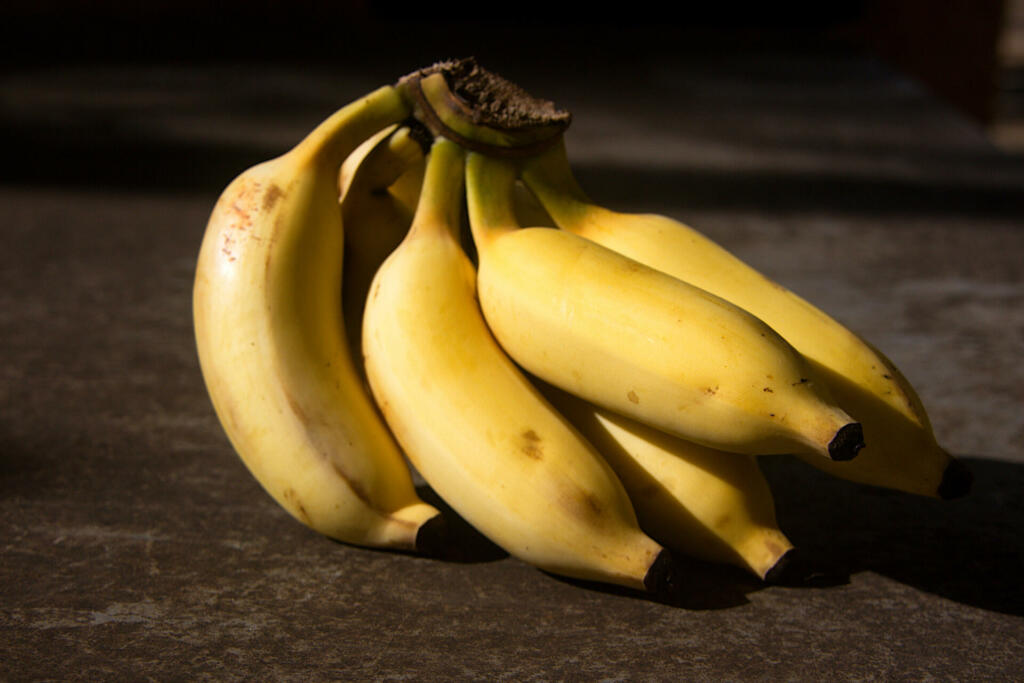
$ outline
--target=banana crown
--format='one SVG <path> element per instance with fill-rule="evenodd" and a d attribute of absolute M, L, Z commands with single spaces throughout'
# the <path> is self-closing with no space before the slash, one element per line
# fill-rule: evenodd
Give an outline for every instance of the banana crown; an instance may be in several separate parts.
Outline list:
<path fill-rule="evenodd" d="M 557 109 L 552 102 L 534 97 L 515 84 L 479 66 L 473 58 L 441 62 L 403 77 L 397 85 L 414 107 L 416 117 L 426 125 L 435 136 L 451 139 L 466 149 L 507 157 L 521 158 L 535 154 L 552 144 L 571 123 L 570 112 Z"/>

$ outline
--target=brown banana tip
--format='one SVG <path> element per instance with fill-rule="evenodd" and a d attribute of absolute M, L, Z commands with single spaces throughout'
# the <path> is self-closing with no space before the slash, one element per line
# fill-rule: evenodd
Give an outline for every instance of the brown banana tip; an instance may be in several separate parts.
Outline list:
<path fill-rule="evenodd" d="M 834 461 L 851 461 L 865 445 L 861 423 L 850 423 L 840 428 L 828 446 L 829 457 Z"/>
<path fill-rule="evenodd" d="M 417 532 L 415 542 L 416 552 L 429 557 L 442 557 L 448 552 L 450 533 L 448 523 L 442 514 L 437 514 L 421 525 Z"/>
<path fill-rule="evenodd" d="M 787 581 L 790 573 L 789 568 L 793 566 L 799 556 L 795 548 L 791 548 L 780 556 L 773 566 L 769 569 L 765 573 L 762 579 L 766 584 L 774 585 L 781 584 Z"/>
<path fill-rule="evenodd" d="M 974 478 L 972 472 L 959 460 L 952 457 L 945 470 L 940 484 L 938 488 L 938 495 L 943 500 L 949 500 L 964 497 L 969 493 L 972 487 Z"/>
<path fill-rule="evenodd" d="M 678 564 L 670 552 L 663 548 L 649 567 L 644 577 L 643 584 L 646 591 L 656 596 L 667 596 L 672 594 L 677 590 L 679 581 L 678 570 Z"/>
<path fill-rule="evenodd" d="M 763 580 L 767 585 L 808 588 L 814 587 L 823 588 L 849 584 L 849 571 L 820 556 L 809 555 L 800 549 L 791 548 L 779 558 L 775 566 L 766 573 Z"/>

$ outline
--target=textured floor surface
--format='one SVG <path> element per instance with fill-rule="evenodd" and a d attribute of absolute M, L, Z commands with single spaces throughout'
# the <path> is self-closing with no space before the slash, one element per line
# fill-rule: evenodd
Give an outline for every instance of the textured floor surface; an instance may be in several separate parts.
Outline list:
<path fill-rule="evenodd" d="M 693 564 L 679 597 L 665 601 L 559 580 L 482 545 L 472 561 L 455 563 L 348 547 L 319 537 L 292 520 L 264 494 L 231 450 L 207 400 L 194 352 L 189 303 L 195 257 L 208 212 L 221 188 L 241 169 L 286 149 L 333 109 L 425 62 L 366 66 L 287 65 L 19 67 L 0 74 L 0 135 L 7 159 L 0 173 L 3 250 L 0 256 L 0 340 L 6 360 L 0 372 L 0 680 L 312 680 L 316 679 L 677 680 L 1011 680 L 1024 656 L 1024 497 L 1024 160 L 996 152 L 977 130 L 918 88 L 871 61 L 844 52 L 773 51 L 635 59 L 628 69 L 593 63 L 609 90 L 578 81 L 571 67 L 507 61 L 493 67 L 575 113 L 567 144 L 581 181 L 591 195 L 612 207 L 662 211 L 686 220 L 865 335 L 897 362 L 921 393 L 941 441 L 971 467 L 977 479 L 972 497 L 943 503 L 835 481 L 784 457 L 764 459 L 785 531 L 824 569 L 808 586 L 764 587 L 732 570 Z"/>

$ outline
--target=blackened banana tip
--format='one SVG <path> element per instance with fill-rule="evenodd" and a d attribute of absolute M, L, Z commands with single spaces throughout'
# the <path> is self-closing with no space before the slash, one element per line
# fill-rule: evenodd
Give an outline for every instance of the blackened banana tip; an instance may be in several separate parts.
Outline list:
<path fill-rule="evenodd" d="M 443 515 L 437 514 L 421 525 L 417 532 L 415 541 L 416 551 L 424 556 L 440 558 L 449 553 L 449 527 Z"/>
<path fill-rule="evenodd" d="M 950 460 L 943 474 L 942 480 L 938 489 L 938 494 L 941 499 L 948 500 L 964 497 L 970 492 L 973 484 L 973 474 L 962 462 L 954 458 Z"/>
<path fill-rule="evenodd" d="M 840 428 L 828 446 L 829 457 L 834 461 L 845 461 L 852 460 L 865 445 L 861 423 L 851 423 Z"/>
<path fill-rule="evenodd" d="M 643 582 L 645 589 L 654 596 L 667 596 L 673 594 L 677 588 L 678 580 L 678 564 L 670 552 L 663 548 L 648 569 Z"/>
<path fill-rule="evenodd" d="M 798 555 L 795 548 L 789 548 L 764 575 L 763 580 L 766 584 L 773 585 L 778 585 L 784 583 L 790 575 L 789 569 L 794 563 Z"/>

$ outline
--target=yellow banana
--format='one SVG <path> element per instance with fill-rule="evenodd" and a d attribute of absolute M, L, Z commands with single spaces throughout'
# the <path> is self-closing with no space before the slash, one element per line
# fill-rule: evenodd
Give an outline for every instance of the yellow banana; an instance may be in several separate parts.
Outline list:
<path fill-rule="evenodd" d="M 783 559 L 794 547 L 777 525 L 772 494 L 754 456 L 714 450 L 673 436 L 602 409 L 538 380 L 536 385 L 549 400 L 597 449 L 616 472 L 629 494 L 642 529 L 668 548 L 702 560 L 739 566 L 770 582 L 785 566 Z"/>
<path fill-rule="evenodd" d="M 755 455 L 796 452 L 838 460 L 853 458 L 862 445 L 860 426 L 830 400 L 800 355 L 763 322 L 724 300 L 568 232 L 546 228 L 518 228 L 514 212 L 515 164 L 473 153 L 468 159 L 467 190 L 471 228 L 479 255 L 478 294 L 482 311 L 497 340 L 514 360 L 541 379 L 614 412 L 712 448 Z"/>
<path fill-rule="evenodd" d="M 353 544 L 412 550 L 424 542 L 429 520 L 439 519 L 437 510 L 417 498 L 407 465 L 361 384 L 345 343 L 341 304 L 343 231 L 337 186 L 338 168 L 349 153 L 367 136 L 410 115 L 408 106 L 393 87 L 384 87 L 334 113 L 285 155 L 250 168 L 228 185 L 212 211 L 199 255 L 193 293 L 195 334 L 203 376 L 218 417 L 239 456 L 268 493 L 294 517 L 322 534 Z"/>
<path fill-rule="evenodd" d="M 362 314 L 370 284 L 379 266 L 403 239 L 409 228 L 421 184 L 425 159 L 423 148 L 408 126 L 392 126 L 371 137 L 345 160 L 339 175 L 343 224 L 345 228 L 343 283 L 343 306 L 347 337 L 354 357 L 361 369 L 361 345 Z M 401 183 L 397 195 L 391 189 L 397 183 Z"/>
<path fill-rule="evenodd" d="M 464 156 L 459 146 L 440 137 L 430 152 L 422 193 L 410 233 L 377 271 L 364 312 L 363 346 L 367 376 L 380 409 L 410 459 L 432 488 L 476 529 L 517 558 L 555 574 L 659 591 L 671 576 L 671 556 L 639 529 L 626 493 L 608 465 L 545 400 L 498 347 L 487 328 L 475 300 L 475 272 L 459 241 Z"/>
<path fill-rule="evenodd" d="M 965 494 L 970 486 L 970 474 L 937 444 L 926 413 L 916 392 L 889 359 L 848 329 L 805 300 L 759 273 L 698 231 L 662 215 L 616 213 L 592 203 L 573 178 L 563 141 L 523 165 L 522 177 L 561 229 L 585 238 L 726 299 L 763 320 L 812 362 L 816 376 L 828 386 L 837 402 L 862 424 L 867 445 L 853 463 L 833 463 L 814 457 L 803 459 L 839 477 L 914 493 L 947 498 Z"/>

